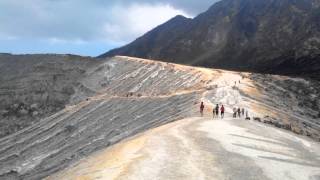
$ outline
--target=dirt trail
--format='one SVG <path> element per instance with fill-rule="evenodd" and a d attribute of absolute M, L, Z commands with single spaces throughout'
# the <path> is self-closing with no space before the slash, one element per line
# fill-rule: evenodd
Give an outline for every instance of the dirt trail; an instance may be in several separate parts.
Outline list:
<path fill-rule="evenodd" d="M 81 161 L 72 168 L 68 169 L 48 178 L 49 179 L 161 179 L 275 179 L 295 179 L 300 180 L 313 178 L 314 179 L 320 179 L 320 145 L 307 139 L 297 137 L 289 132 L 278 129 L 263 126 L 254 122 L 241 120 L 235 121 L 231 118 L 227 118 L 223 120 L 213 120 L 206 118 L 190 118 L 166 125 L 135 137 L 116 145 L 109 149 L 99 152 L 87 159 Z"/>

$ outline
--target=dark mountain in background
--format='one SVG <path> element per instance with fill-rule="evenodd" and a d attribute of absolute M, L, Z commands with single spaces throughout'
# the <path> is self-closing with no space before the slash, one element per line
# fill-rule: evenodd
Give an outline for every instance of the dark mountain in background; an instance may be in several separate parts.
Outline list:
<path fill-rule="evenodd" d="M 320 1 L 316 0 L 222 0 L 211 7 L 206 11 L 193 19 L 189 19 L 182 16 L 178 16 L 159 26 L 124 47 L 112 50 L 99 57 L 107 57 L 117 55 L 122 55 L 153 59 L 170 62 L 202 66 L 237 70 L 294 75 L 307 75 L 319 79 L 320 73 Z"/>

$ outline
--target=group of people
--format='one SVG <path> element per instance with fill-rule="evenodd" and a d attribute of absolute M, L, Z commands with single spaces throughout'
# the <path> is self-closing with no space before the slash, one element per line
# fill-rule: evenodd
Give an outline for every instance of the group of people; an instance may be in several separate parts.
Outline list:
<path fill-rule="evenodd" d="M 245 110 L 243 107 L 242 110 L 239 106 L 238 108 L 234 107 L 233 110 L 233 118 L 236 118 L 238 116 L 240 119 L 242 115 L 243 118 L 245 114 Z"/>
<path fill-rule="evenodd" d="M 224 118 L 225 109 L 224 105 L 219 106 L 219 104 L 215 104 L 217 105 L 213 108 L 212 112 L 213 114 L 213 118 L 219 118 L 219 113 L 221 118 Z M 233 118 L 236 118 L 238 116 L 239 118 L 244 117 L 248 118 L 248 111 L 246 111 L 243 107 L 242 110 L 239 106 L 238 108 L 234 107 L 233 110 Z M 200 112 L 202 118 L 205 105 L 204 107 L 204 102 L 201 102 L 200 107 Z"/>
<path fill-rule="evenodd" d="M 224 114 L 225 110 L 224 105 L 221 105 L 221 107 L 219 107 L 219 104 L 215 104 L 217 105 L 213 108 L 213 118 L 218 118 L 220 113 L 220 117 L 223 118 L 224 118 Z M 202 101 L 200 107 L 200 112 L 201 116 L 203 116 L 204 104 Z"/>
<path fill-rule="evenodd" d="M 238 81 L 234 81 L 234 86 L 236 86 L 237 82 Z M 241 83 L 240 79 L 238 82 L 239 86 Z"/>

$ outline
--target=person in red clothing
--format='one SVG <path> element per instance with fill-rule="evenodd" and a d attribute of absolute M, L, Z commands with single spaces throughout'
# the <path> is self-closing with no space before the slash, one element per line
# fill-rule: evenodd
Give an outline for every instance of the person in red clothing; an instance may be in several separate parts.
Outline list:
<path fill-rule="evenodd" d="M 205 103 L 201 102 L 200 109 L 201 118 L 203 116 L 204 104 Z"/>
<path fill-rule="evenodd" d="M 221 112 L 221 117 L 223 120 L 224 116 L 224 113 L 225 109 L 223 105 L 222 105 L 220 110 Z"/>

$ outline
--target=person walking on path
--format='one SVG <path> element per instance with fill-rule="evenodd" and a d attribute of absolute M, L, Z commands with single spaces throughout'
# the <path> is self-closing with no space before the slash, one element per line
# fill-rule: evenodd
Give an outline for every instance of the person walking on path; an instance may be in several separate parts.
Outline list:
<path fill-rule="evenodd" d="M 202 102 L 201 101 L 200 110 L 201 117 L 203 117 L 204 103 Z"/>
<path fill-rule="evenodd" d="M 225 118 L 224 117 L 224 112 L 225 110 L 223 105 L 222 104 L 220 111 L 221 109 L 221 119 Z"/>
<path fill-rule="evenodd" d="M 218 119 L 219 115 L 219 105 L 217 103 L 215 108 L 216 116 Z"/>
<path fill-rule="evenodd" d="M 237 114 L 237 108 L 235 106 L 233 109 L 233 118 L 236 118 Z"/>
<path fill-rule="evenodd" d="M 245 109 L 243 107 L 242 109 L 242 114 L 243 118 L 245 114 Z"/>
<path fill-rule="evenodd" d="M 239 106 L 237 113 L 238 111 L 238 116 L 240 119 L 241 115 L 241 110 Z"/>

